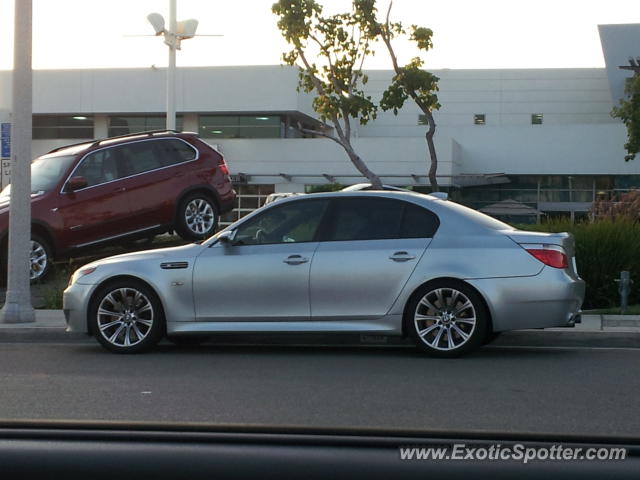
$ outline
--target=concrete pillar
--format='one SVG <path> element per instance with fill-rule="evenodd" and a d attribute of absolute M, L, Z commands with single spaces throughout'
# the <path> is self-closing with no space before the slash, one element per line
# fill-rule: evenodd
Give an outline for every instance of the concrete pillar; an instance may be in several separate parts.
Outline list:
<path fill-rule="evenodd" d="M 0 313 L 0 323 L 20 323 L 35 322 L 35 313 L 31 303 L 30 290 L 30 267 L 31 178 L 30 174 L 32 131 L 32 0 L 15 0 L 14 58 L 12 103 L 11 190 L 8 251 L 8 279 L 6 301 Z"/>
<path fill-rule="evenodd" d="M 101 139 L 109 137 L 108 129 L 109 125 L 109 116 L 104 114 L 94 114 L 94 139 Z"/>
<path fill-rule="evenodd" d="M 189 132 L 193 132 L 198 133 L 199 131 L 199 115 L 196 113 L 185 113 L 183 116 L 183 131 Z"/>

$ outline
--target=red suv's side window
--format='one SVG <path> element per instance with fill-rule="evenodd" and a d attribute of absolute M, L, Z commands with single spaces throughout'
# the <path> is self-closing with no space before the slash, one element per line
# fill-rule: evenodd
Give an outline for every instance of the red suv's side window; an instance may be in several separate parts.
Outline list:
<path fill-rule="evenodd" d="M 74 173 L 74 176 L 81 176 L 85 178 L 89 187 L 115 180 L 122 177 L 123 173 L 119 165 L 117 154 L 113 148 L 108 148 L 91 153 L 88 155 Z"/>
<path fill-rule="evenodd" d="M 161 153 L 163 162 L 165 166 L 173 165 L 193 160 L 197 158 L 197 153 L 195 149 L 184 141 L 171 139 L 172 140 L 163 140 L 157 142 L 157 148 Z"/>

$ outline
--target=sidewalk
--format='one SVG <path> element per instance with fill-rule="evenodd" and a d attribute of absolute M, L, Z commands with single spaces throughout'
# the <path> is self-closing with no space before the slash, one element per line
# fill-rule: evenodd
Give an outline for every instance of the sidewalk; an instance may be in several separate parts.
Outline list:
<path fill-rule="evenodd" d="M 525 346 L 584 347 L 640 348 L 640 317 L 631 315 L 622 320 L 608 320 L 599 315 L 584 315 L 581 323 L 572 328 L 557 328 L 504 332 L 491 344 L 497 346 Z M 63 342 L 89 339 L 85 334 L 73 334 L 65 332 L 66 326 L 63 310 L 36 310 L 36 322 L 19 324 L 0 324 L 0 342 Z M 373 335 L 345 335 L 343 339 L 333 335 L 304 336 L 298 335 L 271 335 L 265 338 L 255 335 L 224 335 L 215 343 L 234 344 L 275 344 L 279 343 L 345 345 L 400 345 L 407 344 L 407 340 Z"/>

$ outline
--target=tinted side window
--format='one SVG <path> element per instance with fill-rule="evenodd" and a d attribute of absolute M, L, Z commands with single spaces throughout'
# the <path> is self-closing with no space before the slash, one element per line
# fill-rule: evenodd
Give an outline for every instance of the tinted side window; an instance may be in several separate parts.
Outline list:
<path fill-rule="evenodd" d="M 388 239 L 398 238 L 400 226 L 403 214 L 404 202 L 380 198 L 359 198 L 343 199 L 337 200 L 334 209 L 334 216 L 327 240 L 338 241 Z"/>
<path fill-rule="evenodd" d="M 328 203 L 326 200 L 306 200 L 289 203 L 278 207 L 271 208 L 247 221 L 239 227 L 235 239 L 237 245 L 250 245 L 307 242 L 313 241 Z"/>
<path fill-rule="evenodd" d="M 87 155 L 80 165 L 73 174 L 75 176 L 82 176 L 87 180 L 88 186 L 92 186 L 118 179 L 123 176 L 118 161 L 118 152 L 113 148 L 107 148 Z"/>
<path fill-rule="evenodd" d="M 170 140 L 166 140 L 158 141 L 156 147 L 162 157 L 162 162 L 164 166 L 169 166 L 193 160 L 196 158 L 196 150 L 181 140 L 172 139 Z"/>
<path fill-rule="evenodd" d="M 400 230 L 400 238 L 432 238 L 439 226 L 439 219 L 434 213 L 426 209 L 413 204 L 406 203 L 403 218 Z"/>
<path fill-rule="evenodd" d="M 128 167 L 128 174 L 132 175 L 163 167 L 162 157 L 157 148 L 158 141 L 145 141 L 123 145 L 117 148 L 122 151 L 126 160 Z"/>

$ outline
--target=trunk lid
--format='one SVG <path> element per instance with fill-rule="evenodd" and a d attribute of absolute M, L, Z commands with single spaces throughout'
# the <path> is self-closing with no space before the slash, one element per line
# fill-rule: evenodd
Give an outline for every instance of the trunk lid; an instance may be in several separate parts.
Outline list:
<path fill-rule="evenodd" d="M 568 259 L 568 268 L 573 274 L 578 275 L 575 258 L 575 240 L 572 234 L 566 232 L 556 233 L 536 232 L 515 230 L 517 231 L 508 231 L 504 233 L 515 242 L 521 245 L 532 244 L 552 245 L 562 247 Z"/>

